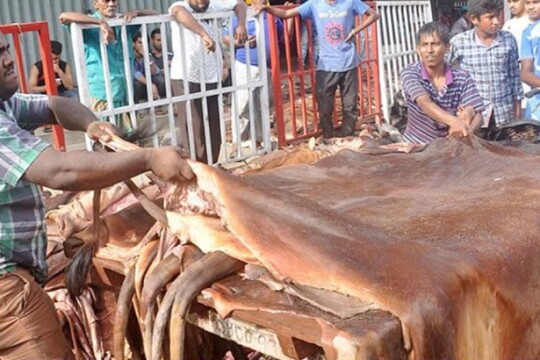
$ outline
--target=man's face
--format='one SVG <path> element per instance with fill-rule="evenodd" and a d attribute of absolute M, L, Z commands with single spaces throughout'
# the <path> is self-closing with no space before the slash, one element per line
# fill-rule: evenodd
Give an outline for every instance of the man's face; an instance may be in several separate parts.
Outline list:
<path fill-rule="evenodd" d="M 100 15 L 105 18 L 112 18 L 116 16 L 117 8 L 117 0 L 94 0 L 93 4 L 95 8 Z"/>
<path fill-rule="evenodd" d="M 510 13 L 514 16 L 521 16 L 525 10 L 525 4 L 524 0 L 508 0 L 508 5 Z"/>
<path fill-rule="evenodd" d="M 444 44 L 436 33 L 422 35 L 416 49 L 419 56 L 422 62 L 425 66 L 429 68 L 433 68 L 443 64 L 445 59 L 445 55 L 449 48 L 448 45 Z"/>
<path fill-rule="evenodd" d="M 162 47 L 161 34 L 155 34 L 152 38 L 152 48 L 158 51 L 162 51 Z"/>
<path fill-rule="evenodd" d="M 540 0 L 525 0 L 525 8 L 529 17 L 531 21 L 536 21 L 540 19 Z"/>
<path fill-rule="evenodd" d="M 188 2 L 192 9 L 197 12 L 205 12 L 208 8 L 210 0 L 188 0 Z"/>
<path fill-rule="evenodd" d="M 139 37 L 133 44 L 133 46 L 135 54 L 139 56 L 143 54 L 143 46 L 142 37 Z"/>
<path fill-rule="evenodd" d="M 56 54 L 52 53 L 52 60 L 53 64 L 58 64 L 60 60 L 61 57 L 60 54 Z"/>
<path fill-rule="evenodd" d="M 489 36 L 495 36 L 500 29 L 501 25 L 499 17 L 500 11 L 491 13 L 487 13 L 480 16 L 471 16 L 471 21 L 476 27 L 479 31 Z"/>
<path fill-rule="evenodd" d="M 14 61 L 9 51 L 9 45 L 6 40 L 4 36 L 0 32 L 0 98 L 3 100 L 7 100 L 12 97 L 15 92 L 17 91 L 19 86 L 18 81 L 18 76 L 15 70 L 15 66 Z"/>

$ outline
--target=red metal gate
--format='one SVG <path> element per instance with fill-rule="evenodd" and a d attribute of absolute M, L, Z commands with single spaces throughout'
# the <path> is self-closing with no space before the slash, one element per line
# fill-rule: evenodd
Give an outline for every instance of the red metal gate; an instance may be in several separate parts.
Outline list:
<path fill-rule="evenodd" d="M 280 147 L 298 140 L 320 135 L 315 94 L 315 75 L 316 69 L 313 56 L 309 56 L 308 64 L 304 66 L 301 53 L 301 17 L 284 20 L 284 52 L 280 52 L 277 30 L 273 16 L 268 13 L 268 23 L 270 35 L 270 41 L 273 95 L 278 141 Z M 377 28 L 376 22 L 362 31 L 360 35 L 356 37 L 356 47 L 362 57 L 362 62 L 358 68 L 359 80 L 359 100 L 360 118 L 362 122 L 373 120 L 378 123 L 381 121 L 381 101 L 380 97 Z M 306 29 L 308 33 L 308 40 L 309 54 L 313 54 L 311 26 L 306 20 Z M 337 110 L 334 114 L 334 121 L 336 125 L 340 118 Z M 369 1 L 368 5 L 375 9 L 375 4 Z M 357 17 L 357 22 L 363 21 Z M 295 42 L 296 48 L 292 49 Z"/>
<path fill-rule="evenodd" d="M 21 38 L 21 34 L 26 33 L 37 33 L 41 58 L 43 62 L 44 76 L 47 95 L 57 95 L 57 89 L 56 85 L 51 52 L 49 31 L 47 22 L 42 21 L 32 23 L 14 24 L 0 25 L 0 31 L 6 36 L 11 35 L 13 40 L 15 61 L 19 78 L 20 91 L 24 93 L 28 93 L 24 58 L 22 54 Z M 65 151 L 65 141 L 63 129 L 59 126 L 55 125 L 53 128 L 53 143 L 55 148 L 61 151 Z"/>

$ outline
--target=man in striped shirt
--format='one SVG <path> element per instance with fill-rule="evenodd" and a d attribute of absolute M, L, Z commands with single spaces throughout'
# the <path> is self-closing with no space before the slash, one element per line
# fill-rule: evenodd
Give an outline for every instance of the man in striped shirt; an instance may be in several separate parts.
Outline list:
<path fill-rule="evenodd" d="M 453 67 L 445 63 L 445 55 L 449 48 L 450 38 L 447 28 L 439 23 L 433 22 L 425 25 L 420 29 L 416 37 L 417 45 L 417 52 L 421 60 L 402 69 L 401 77 L 402 87 L 408 106 L 408 120 L 404 136 L 405 140 L 412 143 L 429 143 L 435 139 L 448 136 L 464 137 L 473 133 L 479 129 L 482 123 L 483 102 L 471 77 L 464 71 Z"/>
<path fill-rule="evenodd" d="M 130 178 L 147 170 L 166 180 L 193 178 L 193 174 L 177 148 L 169 147 L 146 149 L 123 153 L 58 152 L 32 132 L 40 126 L 58 124 L 70 130 L 86 131 L 90 138 L 108 140 L 116 130 L 110 123 L 99 121 L 91 111 L 76 101 L 56 96 L 17 94 L 18 78 L 6 39 L 0 32 L 0 335 L 0 359 L 71 359 L 72 355 L 68 344 L 64 338 L 53 304 L 39 284 L 47 281 L 46 242 L 44 208 L 39 185 L 51 188 L 77 191 L 99 189 Z"/>

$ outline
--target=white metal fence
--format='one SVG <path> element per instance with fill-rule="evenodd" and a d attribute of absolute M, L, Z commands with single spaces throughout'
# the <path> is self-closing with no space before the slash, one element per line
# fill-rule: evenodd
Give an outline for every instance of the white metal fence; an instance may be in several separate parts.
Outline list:
<path fill-rule="evenodd" d="M 390 108 L 393 103 L 395 95 L 400 87 L 400 79 L 399 75 L 402 68 L 406 65 L 418 59 L 415 50 L 416 45 L 415 36 L 421 26 L 432 21 L 432 15 L 431 2 L 427 0 L 418 0 L 414 1 L 377 1 L 377 11 L 382 18 L 378 21 L 378 28 L 379 70 L 379 77 L 381 92 L 382 111 L 385 119 L 388 120 L 390 115 Z"/>
<path fill-rule="evenodd" d="M 132 39 L 128 39 L 126 28 L 127 25 L 140 25 L 144 50 L 145 74 L 150 74 L 150 47 L 148 40 L 151 30 L 157 27 L 161 28 L 163 53 L 168 54 L 169 32 L 167 28 L 174 19 L 168 15 L 137 17 L 129 24 L 123 24 L 121 18 L 109 21 L 110 27 L 121 27 L 121 37 L 123 56 L 124 60 L 125 82 L 127 97 L 125 105 L 114 108 L 111 84 L 109 76 L 104 76 L 108 109 L 96 112 L 97 116 L 115 123 L 115 118 L 127 113 L 134 128 L 149 127 L 152 135 L 152 146 L 162 146 L 165 142 L 174 145 L 179 145 L 180 130 L 177 116 L 186 116 L 188 126 L 189 148 L 185 149 L 194 160 L 196 156 L 193 138 L 194 132 L 190 107 L 191 102 L 200 99 L 203 105 L 203 130 L 206 135 L 207 163 L 217 162 L 211 160 L 212 146 L 209 134 L 209 122 L 217 119 L 210 119 L 206 106 L 208 96 L 218 96 L 219 118 L 221 138 L 221 148 L 218 163 L 226 163 L 242 160 L 271 150 L 270 131 L 270 117 L 264 31 L 262 31 L 261 17 L 256 18 L 256 36 L 259 71 L 260 76 L 255 80 L 246 66 L 246 82 L 240 84 L 236 81 L 235 56 L 234 51 L 225 52 L 231 66 L 232 86 L 225 86 L 219 81 L 215 90 L 207 90 L 204 84 L 204 74 L 201 70 L 201 92 L 190 93 L 185 80 L 184 85 L 185 95 L 173 96 L 171 86 L 169 66 L 164 66 L 166 96 L 156 100 L 152 99 L 151 82 L 147 82 L 147 100 L 139 103 L 134 102 L 133 72 L 129 46 L 132 47 Z M 95 26 L 72 23 L 71 34 L 76 74 L 81 102 L 90 108 L 92 101 L 89 90 L 88 74 L 85 57 L 85 49 L 83 41 L 83 30 Z M 251 129 L 248 141 L 241 142 L 240 134 L 240 108 L 226 105 L 223 97 L 230 96 L 232 105 L 237 103 L 237 90 L 247 90 L 249 94 L 249 118 Z M 223 24 L 229 24 L 235 13 L 231 12 L 194 14 L 197 19 L 209 21 L 219 35 L 223 33 Z M 104 74 L 109 74 L 109 62 L 103 35 L 100 33 L 102 68 Z M 174 56 L 182 56 L 184 60 L 194 49 L 187 49 L 183 37 L 180 38 L 182 53 Z M 254 128 L 262 125 L 262 143 L 256 139 Z M 254 124 L 253 114 L 258 110 L 262 117 L 262 124 Z M 228 29 L 231 41 L 230 48 L 234 50 L 233 39 L 233 29 Z M 184 114 L 174 105 L 182 103 L 186 105 Z M 201 51 L 198 56 L 201 63 L 208 54 Z M 216 46 L 222 46 L 221 36 L 216 40 Z M 184 65 L 183 73 L 187 74 L 185 61 L 181 61 Z M 255 96 L 257 96 L 260 105 L 256 105 Z"/>

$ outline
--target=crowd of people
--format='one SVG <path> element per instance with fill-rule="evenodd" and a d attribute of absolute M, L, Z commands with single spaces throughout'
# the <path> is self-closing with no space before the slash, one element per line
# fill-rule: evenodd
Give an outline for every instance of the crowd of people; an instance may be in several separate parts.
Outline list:
<path fill-rule="evenodd" d="M 540 86 L 540 55 L 538 51 L 538 36 L 535 31 L 540 17 L 540 0 L 508 0 L 513 18 L 503 26 L 501 19 L 504 3 L 500 0 L 469 0 L 466 14 L 467 20 L 472 25 L 472 29 L 451 34 L 446 26 L 440 23 L 430 23 L 421 28 L 416 39 L 419 62 L 405 67 L 401 74 L 402 87 L 408 106 L 408 119 L 404 136 L 407 141 L 415 143 L 428 143 L 439 137 L 451 136 L 467 136 L 472 133 L 481 134 L 507 123 L 524 118 L 530 120 L 540 120 L 540 96 L 536 95 L 526 100 L 523 92 Z"/>
<path fill-rule="evenodd" d="M 105 81 L 110 81 L 114 108 L 126 105 L 125 61 L 120 27 L 111 27 L 107 21 L 121 17 L 128 23 L 135 17 L 158 14 L 153 10 L 132 10 L 118 15 L 117 0 L 93 0 L 95 11 L 91 15 L 66 11 L 58 17 L 63 24 L 79 23 L 98 25 L 83 32 L 91 105 L 90 110 L 72 99 L 43 95 L 43 65 L 40 61 L 32 67 L 30 83 L 31 94 L 17 94 L 18 78 L 7 40 L 0 34 L 0 155 L 4 161 L 0 162 L 0 184 L 2 228 L 0 243 L 0 318 L 0 359 L 70 359 L 72 355 L 64 338 L 51 303 L 39 285 L 46 279 L 44 207 L 39 186 L 68 190 L 91 190 L 105 187 L 149 170 L 165 180 L 185 181 L 194 177 L 180 150 L 172 147 L 152 148 L 123 153 L 59 152 L 32 133 L 38 126 L 58 124 L 67 129 L 85 131 L 93 139 L 108 139 L 112 134 L 130 128 L 129 118 L 120 115 L 117 127 L 97 119 L 93 111 L 108 109 Z M 467 136 L 491 125 L 495 126 L 521 117 L 524 104 L 522 82 L 534 88 L 540 87 L 540 56 L 538 52 L 540 17 L 540 0 L 509 0 L 515 20 L 508 23 L 508 32 L 501 30 L 502 0 L 469 0 L 466 17 L 473 27 L 452 37 L 446 27 L 438 23 L 430 23 L 421 28 L 416 39 L 420 61 L 404 68 L 402 74 L 403 89 L 410 108 L 405 137 L 410 142 L 427 143 L 437 138 L 449 136 Z M 222 79 L 223 59 L 218 28 L 205 21 L 198 21 L 193 14 L 234 10 L 236 18 L 225 33 L 234 36 L 227 42 L 235 47 L 236 68 L 254 79 L 261 75 L 253 69 L 258 62 L 253 35 L 254 25 L 246 16 L 246 4 L 241 0 L 188 0 L 173 2 L 168 11 L 175 21 L 170 24 L 174 56 L 162 52 L 160 31 L 151 32 L 152 54 L 145 57 L 139 26 L 126 25 L 127 36 L 134 42 L 133 79 L 138 99 L 149 98 L 147 80 L 151 80 L 152 98 L 164 97 L 164 69 L 170 65 L 171 89 L 173 96 L 215 90 Z M 378 20 L 377 13 L 360 0 L 307 0 L 298 7 L 282 9 L 258 1 L 252 5 L 256 13 L 265 12 L 284 19 L 298 15 L 312 22 L 318 46 L 316 61 L 316 95 L 322 133 L 325 138 L 353 135 L 358 115 L 358 66 L 361 60 L 353 41 L 359 32 Z M 180 119 L 181 147 L 188 149 L 193 145 L 198 160 L 216 163 L 222 141 L 217 94 L 190 101 L 194 144 L 190 144 L 187 118 Z M 51 45 L 59 94 L 75 98 L 70 65 L 60 59 L 62 47 L 54 41 Z M 343 101 L 343 119 L 341 128 L 335 130 L 331 118 L 338 87 Z M 526 101 L 525 113 L 528 118 L 539 119 L 540 94 Z M 105 37 L 109 73 L 104 75 L 101 54 L 100 33 Z M 209 142 L 203 124 L 205 114 L 209 120 Z M 191 53 L 184 57 L 180 45 L 183 41 Z M 367 15 L 358 26 L 355 21 L 357 15 Z M 239 113 L 245 114 L 245 101 L 241 101 Z M 241 133 L 247 130 L 243 126 L 236 129 Z M 246 41 L 250 44 L 247 52 L 243 45 Z M 260 135 L 256 121 L 254 132 Z"/>
<path fill-rule="evenodd" d="M 284 19 L 300 14 L 304 20 L 309 20 L 314 30 L 312 42 L 321 46 L 314 46 L 317 70 L 317 103 L 320 115 L 320 125 L 325 138 L 350 135 L 354 132 L 359 112 L 358 105 L 358 79 L 357 68 L 361 60 L 354 41 L 357 34 L 377 20 L 378 14 L 359 0 L 343 3 L 335 0 L 305 1 L 299 7 L 283 12 L 279 8 L 259 6 L 259 2 L 252 4 L 256 12 L 267 11 Z M 226 33 L 215 33 L 215 27 L 205 21 L 197 21 L 191 14 L 198 13 L 234 10 L 237 16 L 233 19 L 237 85 L 247 83 L 248 69 L 253 80 L 259 79 L 254 22 L 250 18 L 251 33 L 246 27 L 246 4 L 242 1 L 231 0 L 223 2 L 204 1 L 200 3 L 194 1 L 176 2 L 171 5 L 168 12 L 176 21 L 171 23 L 171 39 L 174 55 L 169 59 L 172 96 L 177 96 L 215 90 L 222 79 L 223 60 L 222 47 L 231 43 Z M 83 34 L 92 110 L 97 112 L 107 109 L 105 85 L 98 33 L 104 33 L 106 39 L 110 81 L 114 108 L 125 106 L 127 102 L 123 53 L 119 27 L 110 27 L 107 20 L 118 18 L 117 1 L 94 0 L 95 12 L 89 15 L 64 11 L 59 18 L 66 27 L 72 23 L 93 24 L 100 27 L 83 30 Z M 198 160 L 213 163 L 217 161 L 221 149 L 222 133 L 219 116 L 218 95 L 190 101 L 191 122 L 186 117 L 186 104 L 182 102 L 176 105 L 175 113 L 178 114 L 179 144 L 186 151 L 194 151 Z M 135 101 L 165 97 L 164 61 L 161 52 L 161 34 L 157 28 L 151 35 L 152 51 L 149 64 L 145 64 L 143 40 L 138 26 L 127 25 L 128 37 L 133 40 L 133 84 Z M 256 144 L 262 143 L 261 107 L 256 102 L 255 113 L 249 114 L 249 98 L 257 99 L 261 96 L 256 92 L 239 89 L 237 95 L 238 126 L 232 126 L 233 136 L 237 138 L 237 143 L 247 138 L 253 127 Z M 333 98 L 338 88 L 340 92 L 344 108 L 341 128 L 335 131 L 332 119 L 334 108 Z M 134 10 L 122 15 L 127 22 L 135 16 L 157 15 L 154 10 Z M 122 131 L 129 131 L 131 126 L 128 115 L 121 115 L 116 121 Z M 305 27 L 302 31 L 302 58 L 307 57 L 306 32 Z M 366 13 L 370 15 L 358 27 L 355 23 L 355 17 Z M 250 63 L 247 67 L 244 44 L 247 39 L 250 49 Z M 203 124 L 205 113 L 209 119 L 207 130 Z M 332 15 L 335 7 L 339 7 L 339 16 Z M 280 34 L 282 26 L 277 23 Z M 270 39 L 265 29 L 266 39 Z M 148 95 L 147 89 L 153 90 Z"/>

